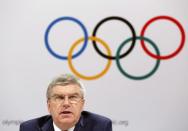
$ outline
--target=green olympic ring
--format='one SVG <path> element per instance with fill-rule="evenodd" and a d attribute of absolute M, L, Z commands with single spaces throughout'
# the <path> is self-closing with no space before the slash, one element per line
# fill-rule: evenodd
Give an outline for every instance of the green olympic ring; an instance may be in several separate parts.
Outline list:
<path fill-rule="evenodd" d="M 144 75 L 140 76 L 135 76 L 131 75 L 126 72 L 125 71 L 122 67 L 120 63 L 120 52 L 123 47 L 124 46 L 133 39 L 131 38 L 133 37 L 126 39 L 119 47 L 116 53 L 116 63 L 118 68 L 123 75 L 131 79 L 136 80 L 142 80 L 147 78 L 154 74 L 158 68 L 160 63 L 160 59 L 158 59 L 157 58 L 156 63 L 153 69 L 148 73 Z M 158 56 L 160 56 L 160 52 L 158 48 L 155 43 L 151 40 L 145 37 L 136 37 L 136 40 L 143 40 L 147 42 L 152 45 L 156 52 Z"/>

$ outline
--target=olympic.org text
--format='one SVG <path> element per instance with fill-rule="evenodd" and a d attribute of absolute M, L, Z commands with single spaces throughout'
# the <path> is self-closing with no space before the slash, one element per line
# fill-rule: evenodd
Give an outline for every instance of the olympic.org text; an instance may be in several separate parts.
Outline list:
<path fill-rule="evenodd" d="M 2 120 L 1 123 L 3 126 L 18 126 L 24 121 L 22 120 Z M 129 121 L 127 120 L 112 120 L 112 124 L 116 126 L 121 126 L 128 127 L 129 123 Z"/>
<path fill-rule="evenodd" d="M 2 120 L 1 124 L 4 126 L 18 126 L 24 121 L 22 120 Z"/>
<path fill-rule="evenodd" d="M 112 120 L 112 124 L 116 126 L 121 126 L 128 127 L 129 125 L 129 121 L 127 120 Z"/>

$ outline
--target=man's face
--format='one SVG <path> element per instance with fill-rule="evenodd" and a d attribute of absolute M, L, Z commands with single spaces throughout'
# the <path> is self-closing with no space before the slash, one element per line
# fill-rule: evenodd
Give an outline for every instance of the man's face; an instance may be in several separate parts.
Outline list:
<path fill-rule="evenodd" d="M 52 88 L 51 97 L 48 101 L 48 110 L 49 112 L 52 116 L 54 122 L 59 126 L 67 126 L 67 127 L 75 125 L 78 121 L 80 117 L 81 113 L 83 109 L 84 103 L 84 99 L 83 101 L 82 96 L 79 85 L 74 84 L 70 84 L 72 85 L 68 85 L 64 86 L 58 85 Z"/>

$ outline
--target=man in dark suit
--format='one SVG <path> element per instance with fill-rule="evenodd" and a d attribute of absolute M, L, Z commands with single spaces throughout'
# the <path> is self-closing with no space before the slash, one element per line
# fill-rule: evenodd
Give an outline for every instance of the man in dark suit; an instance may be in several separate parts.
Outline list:
<path fill-rule="evenodd" d="M 64 74 L 66 75 L 61 75 L 56 78 L 49 84 L 46 95 L 47 95 L 47 100 L 48 110 L 50 114 L 39 118 L 34 119 L 24 122 L 20 125 L 20 131 L 112 131 L 112 123 L 110 119 L 106 117 L 89 112 L 83 110 L 84 105 L 85 101 L 85 89 L 82 83 L 77 78 L 72 75 L 68 74 Z"/>

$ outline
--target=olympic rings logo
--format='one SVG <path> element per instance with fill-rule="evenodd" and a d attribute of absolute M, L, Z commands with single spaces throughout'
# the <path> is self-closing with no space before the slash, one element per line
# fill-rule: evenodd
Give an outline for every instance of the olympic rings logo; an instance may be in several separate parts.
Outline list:
<path fill-rule="evenodd" d="M 103 76 L 109 69 L 113 60 L 115 60 L 118 68 L 121 73 L 125 76 L 131 79 L 136 80 L 142 80 L 148 78 L 154 74 L 158 68 L 161 60 L 165 60 L 170 59 L 174 57 L 181 51 L 185 44 L 185 38 L 186 38 L 184 29 L 178 20 L 169 16 L 158 16 L 154 17 L 148 21 L 146 23 L 141 30 L 140 36 L 137 36 L 135 30 L 132 25 L 129 21 L 121 17 L 117 16 L 112 16 L 102 19 L 95 27 L 93 31 L 92 36 L 88 36 L 88 34 L 87 30 L 82 22 L 74 17 L 65 16 L 56 19 L 49 24 L 45 32 L 45 45 L 50 54 L 56 58 L 63 60 L 67 60 L 70 68 L 73 73 L 79 77 L 86 80 L 92 80 L 97 79 Z M 160 55 L 160 52 L 156 44 L 150 39 L 146 37 L 145 36 L 146 29 L 154 22 L 159 20 L 166 20 L 171 22 L 177 26 L 180 32 L 181 36 L 181 40 L 177 49 L 173 52 L 167 55 Z M 48 39 L 50 32 L 54 25 L 63 21 L 70 21 L 75 23 L 80 26 L 80 27 L 83 32 L 84 37 L 79 39 L 74 42 L 69 51 L 67 56 L 64 56 L 55 52 L 51 47 Z M 121 59 L 127 56 L 133 49 L 135 45 L 136 41 L 136 40 L 140 40 L 141 44 L 141 46 L 143 49 L 148 55 L 156 60 L 156 63 L 153 69 L 148 73 L 144 75 L 140 76 L 130 75 L 132 74 L 127 73 L 120 63 L 120 59 Z M 87 76 L 80 73 L 76 70 L 72 63 L 72 59 L 73 59 L 79 56 L 86 48 L 87 44 L 89 40 L 92 41 L 94 49 L 95 49 L 98 54 L 108 60 L 104 70 L 97 74 L 92 76 Z M 107 43 L 100 38 L 97 37 L 97 32 L 102 25 L 106 22 L 111 21 L 111 20 L 115 20 L 120 21 L 127 25 L 131 32 L 132 36 L 132 37 L 128 38 L 121 43 L 116 53 L 116 56 L 112 56 L 111 50 Z M 125 53 L 121 54 L 120 53 L 122 49 L 128 42 L 131 42 L 131 46 L 129 48 Z M 83 43 L 82 47 L 77 53 L 73 54 L 73 50 L 81 43 Z M 103 53 L 98 47 L 97 44 L 100 44 L 106 48 L 107 54 Z M 155 54 L 150 51 L 146 46 L 146 45 L 145 41 L 153 47 L 155 51 Z"/>

